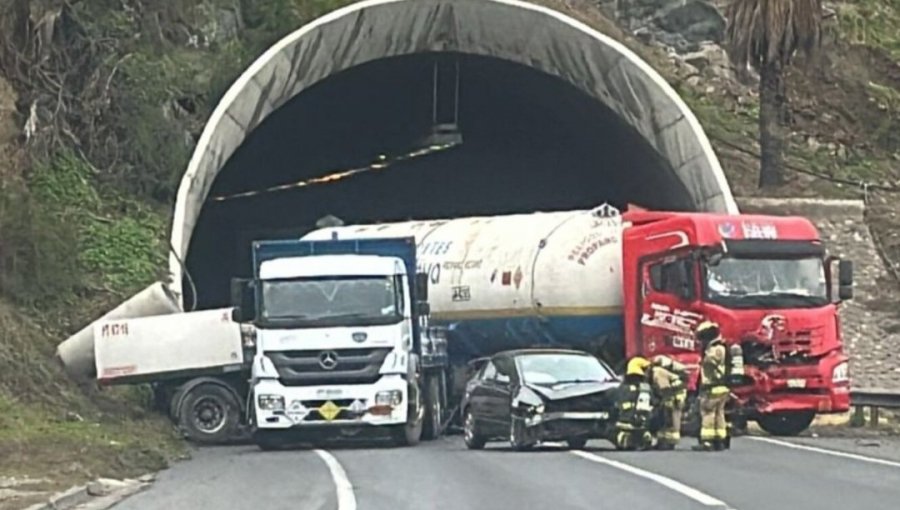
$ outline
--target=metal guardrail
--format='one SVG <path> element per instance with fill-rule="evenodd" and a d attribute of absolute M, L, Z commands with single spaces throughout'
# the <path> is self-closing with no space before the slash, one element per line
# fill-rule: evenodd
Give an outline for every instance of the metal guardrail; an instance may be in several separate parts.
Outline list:
<path fill-rule="evenodd" d="M 854 408 L 854 416 L 850 423 L 856 423 L 861 426 L 865 422 L 864 411 L 867 406 L 870 410 L 870 418 L 869 422 L 870 426 L 875 427 L 879 426 L 880 414 L 880 409 L 900 409 L 900 390 L 896 390 L 879 388 L 866 388 L 868 389 L 851 390 L 851 404 Z"/>

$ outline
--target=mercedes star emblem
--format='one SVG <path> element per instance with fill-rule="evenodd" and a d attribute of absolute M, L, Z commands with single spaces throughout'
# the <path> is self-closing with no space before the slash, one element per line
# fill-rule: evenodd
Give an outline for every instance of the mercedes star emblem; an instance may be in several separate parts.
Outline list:
<path fill-rule="evenodd" d="M 324 351 L 319 355 L 318 360 L 319 364 L 322 368 L 326 370 L 330 370 L 334 369 L 337 365 L 338 361 L 338 356 L 336 352 L 332 351 Z"/>

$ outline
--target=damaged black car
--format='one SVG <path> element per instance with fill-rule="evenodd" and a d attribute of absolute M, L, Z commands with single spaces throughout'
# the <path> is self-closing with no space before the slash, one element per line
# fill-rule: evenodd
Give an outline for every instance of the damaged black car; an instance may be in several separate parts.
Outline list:
<path fill-rule="evenodd" d="M 586 352 L 560 349 L 529 349 L 502 352 L 476 361 L 480 366 L 468 383 L 461 404 L 461 413 L 464 424 L 464 442 L 469 449 L 482 449 L 488 441 L 508 441 L 514 450 L 526 450 L 541 442 L 564 442 L 572 449 L 582 448 L 588 440 L 607 437 L 611 413 L 614 408 L 615 394 L 620 381 L 608 365 Z"/>

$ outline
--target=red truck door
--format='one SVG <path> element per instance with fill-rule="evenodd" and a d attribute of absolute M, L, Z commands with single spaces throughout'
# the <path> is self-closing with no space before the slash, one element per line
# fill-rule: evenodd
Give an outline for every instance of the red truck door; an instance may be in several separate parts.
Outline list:
<path fill-rule="evenodd" d="M 695 312 L 699 297 L 698 265 L 690 252 L 674 253 L 669 252 L 651 255 L 640 259 L 638 263 L 638 273 L 640 280 L 640 290 L 637 304 L 641 312 L 640 323 L 636 329 L 638 336 L 636 345 L 639 355 L 652 356 L 659 354 L 680 355 L 699 352 L 693 336 L 694 329 L 703 316 Z"/>

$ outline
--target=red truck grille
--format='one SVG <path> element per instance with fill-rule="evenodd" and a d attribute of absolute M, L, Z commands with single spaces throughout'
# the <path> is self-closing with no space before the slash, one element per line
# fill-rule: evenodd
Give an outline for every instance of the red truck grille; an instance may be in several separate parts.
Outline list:
<path fill-rule="evenodd" d="M 775 342 L 775 349 L 780 354 L 809 353 L 812 349 L 814 340 L 813 339 L 813 330 L 803 330 L 799 331 L 785 332 L 778 336 Z"/>

